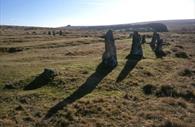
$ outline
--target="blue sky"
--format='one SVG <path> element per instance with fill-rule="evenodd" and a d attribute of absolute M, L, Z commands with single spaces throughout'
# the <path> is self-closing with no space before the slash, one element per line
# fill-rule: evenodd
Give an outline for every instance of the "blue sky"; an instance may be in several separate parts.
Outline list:
<path fill-rule="evenodd" d="M 42 26 L 50 27 L 54 27 L 65 26 L 69 24 L 72 25 L 100 25 L 117 24 L 138 22 L 147 21 L 159 20 L 178 19 L 195 19 L 195 0 L 0 0 L 0 24 L 7 25 Z"/>

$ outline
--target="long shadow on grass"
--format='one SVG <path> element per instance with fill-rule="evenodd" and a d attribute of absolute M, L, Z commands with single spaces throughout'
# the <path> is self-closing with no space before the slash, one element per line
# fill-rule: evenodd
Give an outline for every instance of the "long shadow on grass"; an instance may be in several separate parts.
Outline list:
<path fill-rule="evenodd" d="M 96 72 L 91 75 L 86 81 L 86 82 L 79 87 L 75 92 L 66 98 L 62 101 L 58 103 L 49 110 L 43 120 L 50 118 L 53 114 L 57 113 L 57 111 L 61 109 L 67 105 L 72 103 L 86 95 L 92 92 L 105 76 L 106 76 L 115 68 L 108 68 L 104 66 L 103 66 L 102 62 L 101 65 L 100 63 L 96 69 Z"/>
<path fill-rule="evenodd" d="M 124 67 L 117 78 L 116 82 L 120 82 L 126 78 L 126 77 L 134 68 L 141 59 L 141 57 L 137 57 L 129 55 L 126 57 L 128 59 Z"/>

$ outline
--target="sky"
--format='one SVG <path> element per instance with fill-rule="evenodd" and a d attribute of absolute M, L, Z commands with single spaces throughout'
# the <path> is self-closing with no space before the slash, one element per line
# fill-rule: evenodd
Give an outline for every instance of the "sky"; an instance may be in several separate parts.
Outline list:
<path fill-rule="evenodd" d="M 53 27 L 57 27 L 69 25 L 76 26 L 86 25 L 84 26 L 93 25 L 107 25 L 116 24 L 131 23 L 147 21 L 163 20 L 182 19 L 195 19 L 195 0 L 0 0 L 0 25 L 11 25 L 30 26 Z"/>

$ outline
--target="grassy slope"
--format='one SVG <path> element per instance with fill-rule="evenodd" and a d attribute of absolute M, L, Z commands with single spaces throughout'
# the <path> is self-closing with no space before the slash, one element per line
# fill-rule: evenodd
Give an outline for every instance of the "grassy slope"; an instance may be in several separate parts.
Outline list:
<path fill-rule="evenodd" d="M 98 31 L 94 32 L 86 31 L 65 31 L 68 33 L 64 37 L 56 36 L 40 35 L 39 30 L 36 31 L 39 35 L 26 35 L 24 31 L 15 30 L 9 30 L 14 33 L 6 32 L 5 29 L 0 37 L 0 48 L 19 47 L 25 49 L 21 52 L 13 53 L 0 52 L 0 125 L 5 126 L 67 126 L 135 126 L 161 126 L 170 124 L 184 126 L 194 125 L 195 111 L 194 100 L 187 100 L 181 97 L 158 97 L 154 95 L 144 95 L 142 87 L 148 84 L 158 87 L 169 84 L 179 90 L 188 90 L 195 94 L 194 85 L 194 75 L 190 76 L 179 76 L 179 72 L 186 68 L 195 69 L 194 62 L 194 50 L 195 46 L 194 42 L 195 38 L 194 34 L 164 33 L 160 34 L 171 45 L 165 46 L 165 50 L 170 51 L 177 45 L 183 46 L 185 52 L 191 55 L 190 59 L 175 58 L 173 51 L 169 56 L 162 59 L 156 59 L 148 44 L 143 44 L 144 54 L 146 59 L 141 60 L 122 82 L 116 83 L 116 79 L 125 65 L 126 61 L 125 56 L 130 52 L 131 39 L 128 38 L 128 33 L 121 33 L 115 32 L 119 65 L 100 82 L 97 87 L 89 94 L 71 104 L 68 105 L 48 119 L 45 124 L 40 121 L 45 115 L 49 109 L 57 103 L 73 93 L 80 86 L 95 72 L 96 68 L 101 61 L 101 57 L 104 50 L 103 40 L 99 37 L 103 32 Z M 54 81 L 43 87 L 35 90 L 27 91 L 22 90 L 23 86 L 29 83 L 36 75 L 41 73 L 44 68 L 53 68 L 57 70 L 58 74 Z M 3 89 L 4 85 L 8 81 L 21 83 L 17 89 L 9 90 Z M 150 35 L 151 33 L 146 33 Z"/>

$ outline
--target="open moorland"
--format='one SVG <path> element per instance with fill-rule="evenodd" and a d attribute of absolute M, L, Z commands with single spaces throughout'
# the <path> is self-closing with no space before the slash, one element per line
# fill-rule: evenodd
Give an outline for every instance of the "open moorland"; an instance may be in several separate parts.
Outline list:
<path fill-rule="evenodd" d="M 117 50 L 118 66 L 111 70 L 105 70 L 101 67 L 102 55 L 105 50 L 104 35 L 107 30 L 84 29 L 58 28 L 13 27 L 9 27 L 1 26 L 0 31 L 0 126 L 5 127 L 29 127 L 33 126 L 42 127 L 53 127 L 85 127 L 89 126 L 104 127 L 170 127 L 193 127 L 195 123 L 195 31 L 184 29 L 166 32 L 158 32 L 164 41 L 163 49 L 168 55 L 162 58 L 157 58 L 149 46 L 153 32 L 138 32 L 142 35 L 146 35 L 146 43 L 142 45 L 144 54 L 144 58 L 139 61 L 129 61 L 125 58 L 130 52 L 132 40 L 128 31 L 113 30 Z M 55 70 L 55 77 L 47 83 L 35 89 L 26 90 L 25 87 L 29 85 L 33 80 L 43 72 L 45 68 Z"/>

